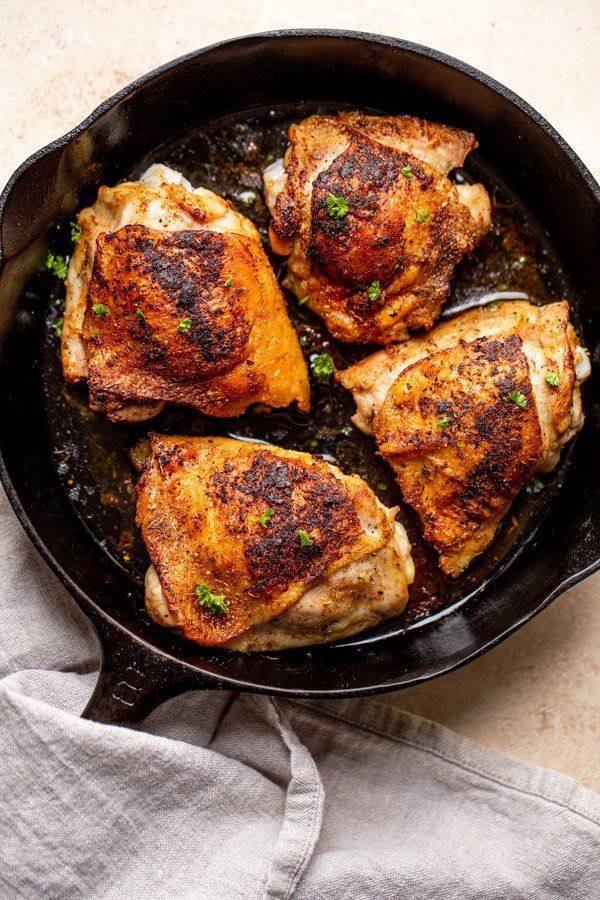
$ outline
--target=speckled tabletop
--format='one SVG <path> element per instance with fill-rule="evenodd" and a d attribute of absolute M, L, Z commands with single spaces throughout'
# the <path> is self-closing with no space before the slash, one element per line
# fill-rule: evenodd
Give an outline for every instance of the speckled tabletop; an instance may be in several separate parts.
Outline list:
<path fill-rule="evenodd" d="M 409 5 L 390 0 L 372 0 L 368 5 L 352 0 L 307 0 L 293 7 L 269 0 L 253 5 L 241 0 L 226 0 L 218 9 L 204 0 L 187 0 L 151 2 L 106 0 L 87 5 L 68 0 L 0 0 L 0 108 L 3 126 L 0 136 L 0 184 L 26 156 L 78 123 L 102 100 L 141 74 L 170 59 L 221 39 L 259 31 L 290 27 L 336 27 L 391 34 L 440 49 L 475 65 L 525 97 L 553 124 L 600 179 L 600 5 L 597 0 L 485 0 L 425 0 Z M 600 734 L 600 669 L 597 637 L 600 632 L 600 573 L 568 592 L 514 636 L 470 666 L 425 685 L 386 697 L 386 701 L 441 722 L 462 734 L 512 755 L 571 775 L 599 791 L 598 745 Z"/>

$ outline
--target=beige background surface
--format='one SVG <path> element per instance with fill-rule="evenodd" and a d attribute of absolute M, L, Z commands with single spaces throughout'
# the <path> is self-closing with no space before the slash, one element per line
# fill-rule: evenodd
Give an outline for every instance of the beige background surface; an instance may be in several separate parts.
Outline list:
<path fill-rule="evenodd" d="M 103 99 L 142 73 L 178 55 L 227 37 L 284 27 L 337 27 L 385 33 L 426 44 L 468 61 L 520 93 L 551 121 L 600 178 L 600 2 L 596 0 L 462 0 L 425 0 L 408 4 L 387 0 L 332 2 L 309 0 L 293 4 L 263 0 L 261 4 L 238 0 L 224 0 L 219 5 L 201 0 L 162 0 L 158 2 L 45 2 L 0 0 L 0 184 L 27 155 L 77 124 Z M 598 751 L 600 732 L 600 671 L 598 650 L 600 574 L 566 594 L 520 632 L 476 663 L 432 683 L 388 697 L 388 701 L 439 721 L 465 735 L 520 758 L 571 774 L 588 786 L 600 790 Z"/>

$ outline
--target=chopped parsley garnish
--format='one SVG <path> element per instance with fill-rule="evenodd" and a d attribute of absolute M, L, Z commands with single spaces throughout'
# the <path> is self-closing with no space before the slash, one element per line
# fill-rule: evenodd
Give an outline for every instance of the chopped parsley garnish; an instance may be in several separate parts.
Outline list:
<path fill-rule="evenodd" d="M 340 430 L 342 435 L 347 436 L 351 435 L 353 430 L 351 426 L 343 426 Z"/>
<path fill-rule="evenodd" d="M 445 416 L 439 420 L 436 424 L 436 427 L 439 428 L 443 429 L 447 427 L 451 424 L 451 419 L 447 416 Z"/>
<path fill-rule="evenodd" d="M 310 546 L 314 544 L 314 542 L 310 536 L 306 531 L 302 530 L 298 530 L 298 535 L 300 539 L 300 545 L 302 548 Z"/>
<path fill-rule="evenodd" d="M 309 446 L 312 448 L 317 448 L 319 444 L 318 440 L 317 440 L 313 438 L 309 442 Z"/>
<path fill-rule="evenodd" d="M 232 277 L 230 277 L 225 280 L 224 285 L 225 287 L 229 287 L 233 285 L 234 282 Z"/>
<path fill-rule="evenodd" d="M 103 318 L 110 315 L 110 310 L 106 305 L 102 304 L 95 304 L 91 307 L 94 314 Z"/>
<path fill-rule="evenodd" d="M 228 605 L 225 599 L 225 595 L 218 595 L 212 592 L 208 586 L 204 582 L 200 582 L 195 589 L 199 604 L 206 607 L 211 613 L 220 615 L 228 613 Z"/>
<path fill-rule="evenodd" d="M 386 482 L 380 481 L 377 484 L 377 489 L 380 491 L 385 491 L 387 490 L 387 486 Z"/>
<path fill-rule="evenodd" d="M 72 242 L 75 244 L 78 242 L 81 236 L 81 229 L 79 225 L 75 222 L 71 221 L 70 224 L 70 233 Z"/>
<path fill-rule="evenodd" d="M 55 276 L 62 280 L 66 278 L 68 269 L 68 265 L 66 261 L 65 257 L 48 252 L 45 264 L 45 268 Z"/>
<path fill-rule="evenodd" d="M 413 177 L 412 167 L 410 165 L 406 165 L 401 170 L 404 177 L 408 179 L 412 179 Z"/>
<path fill-rule="evenodd" d="M 492 310 L 493 310 L 497 309 L 499 305 L 499 300 L 495 300 L 488 304 L 488 308 Z"/>
<path fill-rule="evenodd" d="M 536 494 L 540 492 L 544 489 L 544 484 L 541 480 L 537 478 L 533 478 L 532 480 L 526 488 L 526 492 L 529 494 Z"/>
<path fill-rule="evenodd" d="M 329 194 L 326 199 L 328 211 L 331 216 L 335 218 L 342 218 L 349 212 L 349 203 L 343 196 L 337 197 L 332 194 Z"/>
<path fill-rule="evenodd" d="M 314 378 L 319 384 L 328 384 L 335 370 L 333 359 L 329 353 L 323 353 L 311 360 L 311 371 Z"/>
<path fill-rule="evenodd" d="M 413 220 L 414 223 L 420 224 L 426 222 L 431 215 L 431 211 L 428 210 L 420 211 L 415 203 L 411 205 L 415 213 L 415 217 Z"/>
<path fill-rule="evenodd" d="M 142 310 L 137 308 L 136 312 L 136 316 L 139 322 L 141 323 L 145 321 L 145 316 Z"/>
<path fill-rule="evenodd" d="M 522 392 L 515 390 L 508 393 L 508 399 L 509 399 L 522 409 L 527 409 L 527 398 Z"/>
<path fill-rule="evenodd" d="M 545 380 L 547 384 L 553 387 L 558 387 L 560 384 L 560 376 L 558 372 L 550 372 L 545 375 Z"/>
<path fill-rule="evenodd" d="M 191 327 L 192 322 L 191 318 L 187 317 L 180 321 L 178 326 L 178 330 L 183 333 L 188 333 Z"/>
<path fill-rule="evenodd" d="M 312 651 L 308 650 L 310 651 L 306 651 L 306 657 L 310 659 L 311 657 L 312 659 Z"/>
<path fill-rule="evenodd" d="M 60 317 L 51 327 L 52 330 L 55 336 L 60 338 L 62 334 L 63 322 L 63 317 Z"/>
<path fill-rule="evenodd" d="M 380 297 L 382 292 L 381 285 L 379 281 L 373 281 L 368 288 L 367 293 L 369 300 L 374 301 Z"/>
<path fill-rule="evenodd" d="M 309 296 L 307 295 L 306 295 L 298 299 L 299 305 L 303 305 L 309 300 Z"/>
<path fill-rule="evenodd" d="M 268 163 L 272 163 L 275 159 L 275 155 L 273 152 L 269 152 L 264 160 Z"/>
<path fill-rule="evenodd" d="M 253 205 L 256 201 L 256 194 L 252 191 L 248 190 L 242 192 L 238 195 L 239 199 L 245 206 L 249 207 Z"/>
<path fill-rule="evenodd" d="M 274 516 L 274 511 L 269 507 L 267 507 L 260 517 L 257 520 L 260 525 L 266 528 L 268 523 Z"/>
<path fill-rule="evenodd" d="M 309 341 L 307 336 L 305 335 L 301 335 L 299 339 L 300 345 L 300 346 L 304 348 L 308 346 Z"/>

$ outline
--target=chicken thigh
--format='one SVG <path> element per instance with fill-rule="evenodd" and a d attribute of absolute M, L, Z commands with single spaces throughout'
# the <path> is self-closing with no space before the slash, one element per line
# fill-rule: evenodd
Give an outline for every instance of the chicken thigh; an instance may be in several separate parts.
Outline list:
<path fill-rule="evenodd" d="M 281 649 L 323 643 L 351 635 L 403 611 L 414 574 L 409 542 L 401 524 L 395 521 L 396 509 L 384 508 L 361 477 L 344 475 L 339 469 L 305 453 L 288 451 L 270 445 L 219 438 L 168 437 L 151 434 L 150 452 L 138 485 L 137 519 L 152 562 L 146 577 L 146 606 L 151 617 L 159 624 L 176 629 L 192 641 L 240 651 Z"/>
<path fill-rule="evenodd" d="M 416 509 L 424 526 L 424 534 L 440 554 L 440 566 L 445 573 L 457 577 L 491 542 L 498 526 L 517 493 L 537 474 L 551 471 L 558 464 L 561 448 L 582 428 L 583 418 L 579 385 L 590 374 L 589 358 L 577 341 L 566 301 L 538 308 L 525 300 L 475 309 L 444 322 L 427 335 L 373 355 L 337 375 L 340 382 L 352 392 L 358 408 L 354 421 L 364 432 L 374 434 L 382 455 L 392 464 L 406 501 Z"/>
<path fill-rule="evenodd" d="M 310 399 L 307 370 L 297 337 L 288 318 L 284 299 L 253 225 L 227 202 L 204 188 L 194 189 L 179 173 L 155 164 L 137 181 L 99 189 L 97 202 L 77 216 L 82 233 L 71 260 L 66 281 L 66 305 L 62 336 L 63 373 L 68 382 L 88 379 L 91 406 L 114 420 L 142 420 L 157 414 L 166 403 L 187 405 L 213 416 L 235 416 L 256 402 L 280 408 L 296 401 L 301 410 L 308 411 Z"/>
<path fill-rule="evenodd" d="M 273 217 L 270 234 L 273 251 L 288 257 L 285 285 L 324 319 L 332 335 L 343 340 L 386 344 L 406 339 L 410 330 L 432 327 L 448 294 L 454 269 L 463 256 L 472 251 L 491 226 L 490 198 L 482 185 L 455 184 L 446 177 L 451 169 L 462 165 L 467 154 L 477 146 L 474 136 L 468 132 L 406 116 L 376 117 L 350 112 L 331 116 L 312 116 L 289 129 L 290 145 L 283 160 L 278 160 L 264 171 L 265 196 Z"/>

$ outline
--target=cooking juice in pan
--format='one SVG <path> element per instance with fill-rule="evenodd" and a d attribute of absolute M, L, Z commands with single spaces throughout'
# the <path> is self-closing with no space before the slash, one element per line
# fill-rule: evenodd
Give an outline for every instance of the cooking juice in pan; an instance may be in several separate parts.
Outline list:
<path fill-rule="evenodd" d="M 313 406 L 309 416 L 292 409 L 273 412 L 255 409 L 236 419 L 210 419 L 186 409 L 168 409 L 150 422 L 116 426 L 88 409 L 86 387 L 65 385 L 60 366 L 60 342 L 56 335 L 64 286 L 42 275 L 32 288 L 49 304 L 43 351 L 44 394 L 54 462 L 63 486 L 76 513 L 101 546 L 125 570 L 139 588 L 140 615 L 146 615 L 141 602 L 143 578 L 149 560 L 134 521 L 136 472 L 130 458 L 150 430 L 169 434 L 220 435 L 268 441 L 283 447 L 319 454 L 346 472 L 362 475 L 386 506 L 399 505 L 399 516 L 410 537 L 416 573 L 407 608 L 400 620 L 384 623 L 374 632 L 359 635 L 350 642 L 360 643 L 394 631 L 421 626 L 462 604 L 509 564 L 526 540 L 532 537 L 567 464 L 569 450 L 564 451 L 561 465 L 536 493 L 526 493 L 514 503 L 493 544 L 458 580 L 447 579 L 438 569 L 434 551 L 424 542 L 416 515 L 404 504 L 390 468 L 377 454 L 375 442 L 351 425 L 354 404 L 350 393 L 331 381 L 322 385 L 313 380 Z M 153 162 L 161 162 L 182 172 L 196 186 L 202 185 L 232 201 L 258 228 L 278 276 L 285 263 L 270 252 L 267 239 L 269 215 L 261 193 L 263 168 L 284 153 L 290 123 L 310 114 L 336 111 L 329 107 L 310 104 L 302 107 L 269 109 L 249 116 L 236 116 L 203 126 L 153 151 L 130 172 L 116 175 L 136 178 Z M 476 153 L 470 155 L 465 169 L 454 172 L 454 179 L 483 182 L 492 197 L 494 227 L 471 258 L 459 265 L 444 316 L 474 305 L 506 299 L 527 299 L 540 304 L 567 297 L 570 293 L 548 240 L 535 221 Z M 338 370 L 360 359 L 376 348 L 342 343 L 331 338 L 322 322 L 286 291 L 290 316 L 297 330 L 308 365 L 319 354 L 330 353 Z M 51 241 L 55 253 L 69 253 L 69 222 L 60 222 Z M 93 195 L 83 199 L 86 205 L 95 199 Z"/>

